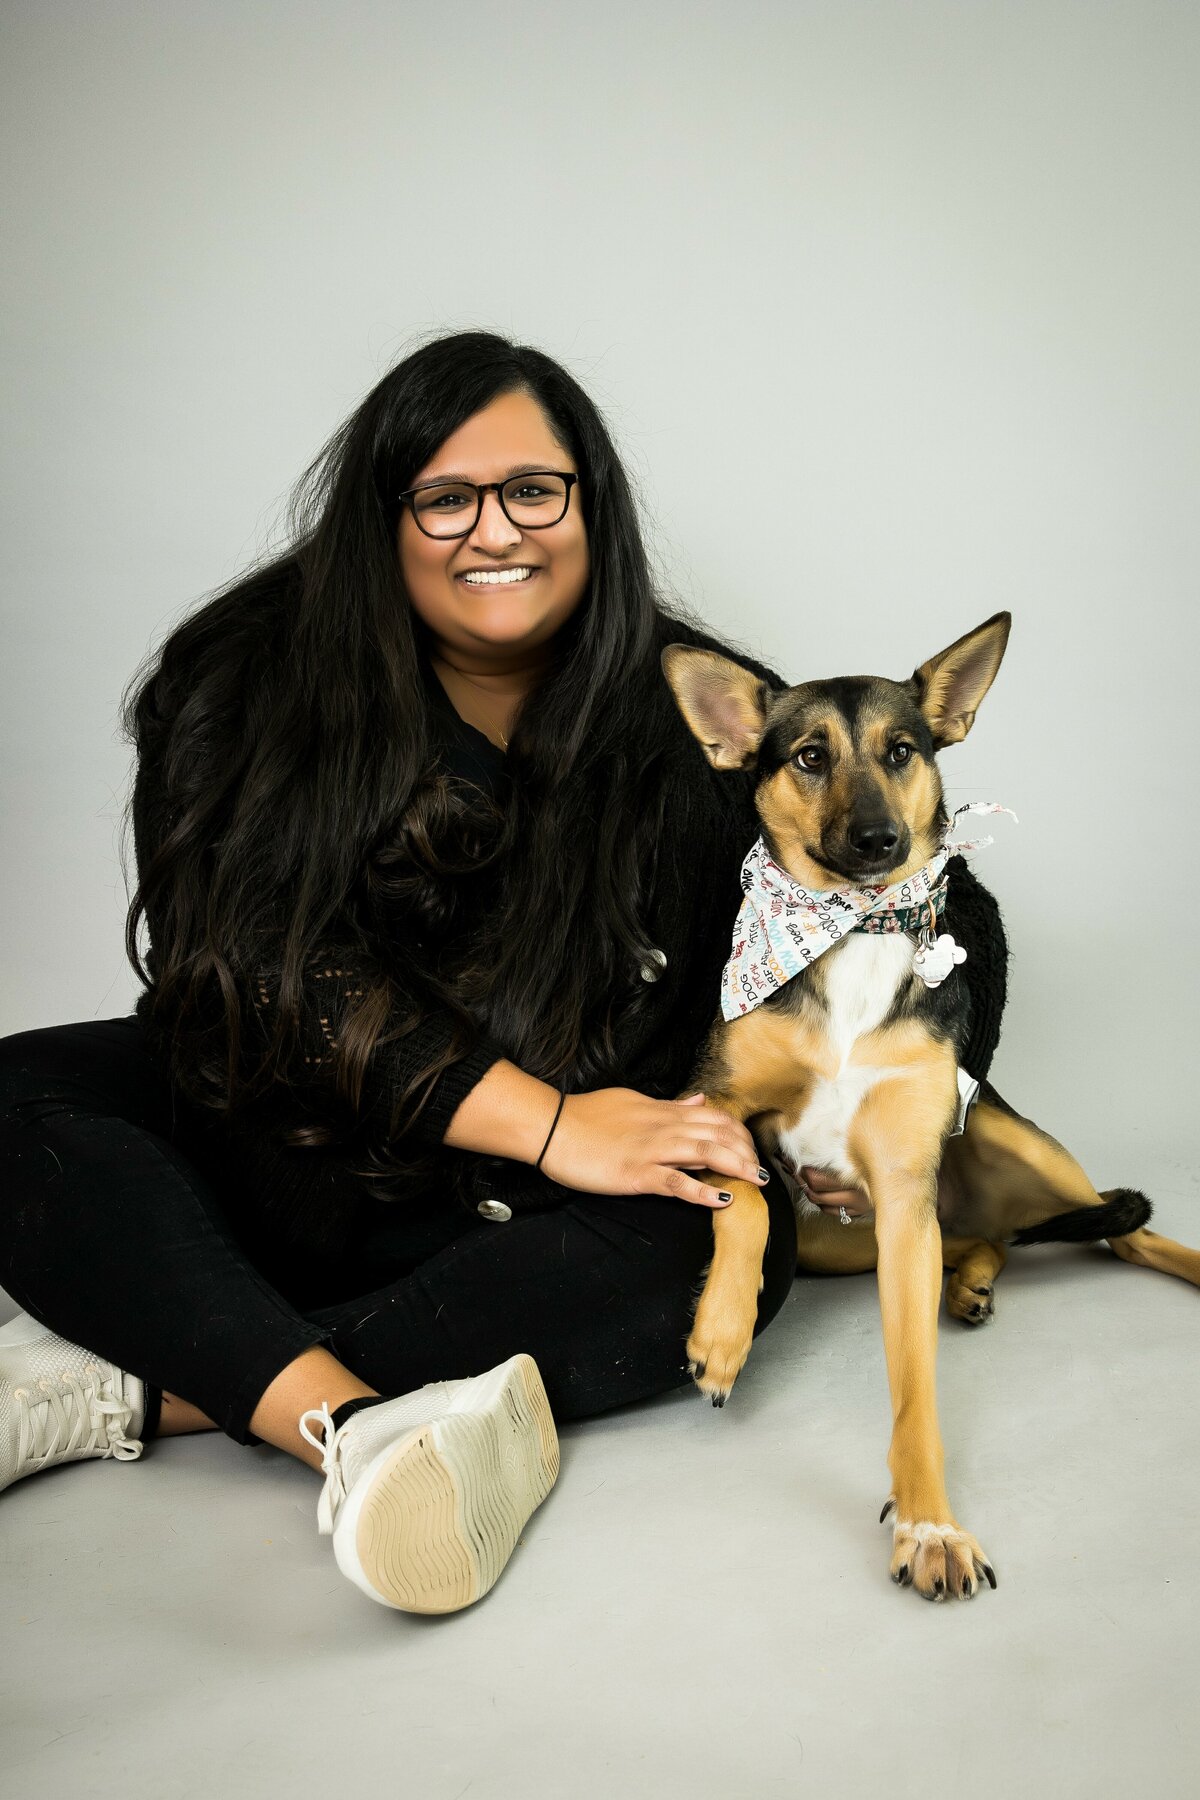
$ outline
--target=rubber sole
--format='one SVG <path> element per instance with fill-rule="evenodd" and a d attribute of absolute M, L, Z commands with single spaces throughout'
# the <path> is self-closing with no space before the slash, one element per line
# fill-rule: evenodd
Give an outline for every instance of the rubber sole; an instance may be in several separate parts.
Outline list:
<path fill-rule="evenodd" d="M 558 1436 L 537 1365 L 529 1355 L 518 1355 L 470 1384 L 471 1391 L 438 1418 L 385 1449 L 356 1482 L 334 1527 L 333 1546 L 339 1568 L 365 1593 L 382 1604 L 410 1612 L 436 1614 L 459 1610 L 486 1595 L 506 1565 L 526 1521 L 549 1492 L 559 1471 Z"/>

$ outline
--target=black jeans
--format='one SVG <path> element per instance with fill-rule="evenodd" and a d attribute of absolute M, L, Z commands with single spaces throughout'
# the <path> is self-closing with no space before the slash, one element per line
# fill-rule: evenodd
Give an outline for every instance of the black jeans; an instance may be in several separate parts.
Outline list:
<path fill-rule="evenodd" d="M 590 1415 L 688 1383 L 684 1343 L 700 1276 L 712 1252 L 710 1211 L 668 1198 L 578 1195 L 566 1205 L 496 1223 L 432 1199 L 426 1208 L 378 1203 L 357 1259 L 360 1290 L 347 1299 L 344 1270 L 335 1304 L 295 1303 L 256 1267 L 238 1233 L 236 1183 L 146 1047 L 140 1022 L 132 1016 L 31 1030 L 0 1039 L 0 1172 L 5 1196 L 0 1235 L 0 1283 L 39 1323 L 146 1381 L 153 1397 L 149 1435 L 162 1389 L 196 1405 L 237 1443 L 256 1443 L 248 1421 L 273 1378 L 310 1345 L 323 1345 L 365 1383 L 395 1395 L 434 1381 L 478 1374 L 521 1350 L 536 1358 L 559 1421 Z M 777 1314 L 797 1267 L 795 1223 L 781 1181 L 769 1183 L 770 1231 L 757 1329 Z"/>

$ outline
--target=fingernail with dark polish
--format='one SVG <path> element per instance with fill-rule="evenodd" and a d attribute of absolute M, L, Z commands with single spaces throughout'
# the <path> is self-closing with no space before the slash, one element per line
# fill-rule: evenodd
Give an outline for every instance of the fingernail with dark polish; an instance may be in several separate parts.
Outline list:
<path fill-rule="evenodd" d="M 731 1192 L 719 1191 L 719 1199 L 720 1203 L 726 1205 L 732 1202 L 733 1196 Z"/>
<path fill-rule="evenodd" d="M 765 1184 L 770 1180 L 769 1171 L 760 1166 L 757 1171 L 759 1180 Z"/>

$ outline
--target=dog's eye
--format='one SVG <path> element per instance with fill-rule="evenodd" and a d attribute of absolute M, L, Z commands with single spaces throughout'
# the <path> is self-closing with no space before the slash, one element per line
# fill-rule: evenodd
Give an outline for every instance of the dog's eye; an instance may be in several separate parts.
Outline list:
<path fill-rule="evenodd" d="M 909 762 L 913 754 L 913 747 L 906 743 L 900 742 L 892 746 L 888 753 L 888 760 L 893 766 L 901 767 Z"/>
<path fill-rule="evenodd" d="M 794 759 L 798 766 L 810 771 L 818 770 L 825 765 L 825 752 L 820 746 L 810 745 L 802 748 L 796 752 Z"/>

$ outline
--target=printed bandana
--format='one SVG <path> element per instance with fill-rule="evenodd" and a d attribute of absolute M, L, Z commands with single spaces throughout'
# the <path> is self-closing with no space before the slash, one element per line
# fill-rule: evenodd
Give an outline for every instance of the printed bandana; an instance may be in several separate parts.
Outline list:
<path fill-rule="evenodd" d="M 721 1003 L 723 1018 L 728 1021 L 753 1009 L 853 930 L 900 932 L 935 928 L 946 891 L 945 869 L 952 856 L 991 845 L 992 837 L 957 842 L 951 836 L 954 820 L 964 813 L 1013 813 L 999 803 L 975 802 L 957 808 L 941 846 L 928 863 L 901 882 L 881 887 L 852 887 L 830 890 L 807 890 L 771 859 L 760 836 L 743 861 L 741 883 L 745 896 L 735 924 L 731 954 L 723 972 Z"/>

